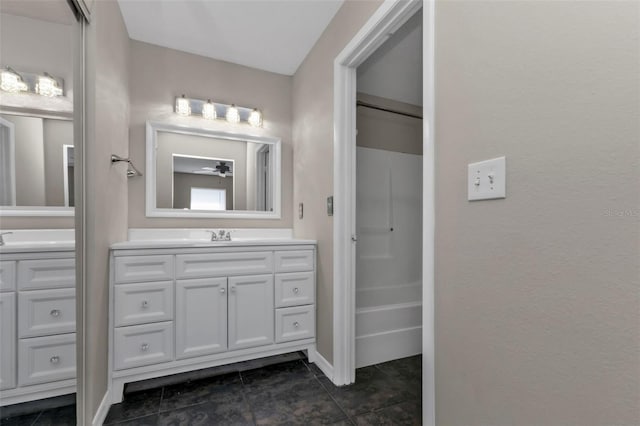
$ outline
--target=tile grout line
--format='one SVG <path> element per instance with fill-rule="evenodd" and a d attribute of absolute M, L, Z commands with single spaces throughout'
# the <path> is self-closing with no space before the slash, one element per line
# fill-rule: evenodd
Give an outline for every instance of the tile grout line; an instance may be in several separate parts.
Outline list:
<path fill-rule="evenodd" d="M 41 411 L 31 424 L 32 426 L 36 425 L 37 420 L 41 417 L 44 411 Z"/>
<path fill-rule="evenodd" d="M 315 380 L 319 383 L 321 387 L 327 394 L 332 401 L 336 404 L 339 409 L 345 416 L 348 422 L 349 422 L 354 425 L 355 425 L 355 421 L 349 416 L 341 405 L 326 388 L 315 374 L 314 375 Z"/>

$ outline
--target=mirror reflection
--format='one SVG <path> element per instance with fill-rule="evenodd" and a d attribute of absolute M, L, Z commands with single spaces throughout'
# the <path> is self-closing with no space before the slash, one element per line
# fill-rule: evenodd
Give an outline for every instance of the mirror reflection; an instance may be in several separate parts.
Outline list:
<path fill-rule="evenodd" d="M 0 167 L 2 171 L 0 175 L 0 206 L 38 206 L 69 207 L 73 205 L 73 122 L 69 120 L 17 115 L 0 114 Z"/>
<path fill-rule="evenodd" d="M 3 216 L 18 215 L 72 215 L 73 199 L 73 55 L 74 37 L 73 26 L 75 18 L 68 4 L 62 0 L 53 0 L 46 2 L 28 2 L 2 1 L 0 7 L 0 211 Z"/>
<path fill-rule="evenodd" d="M 201 129 L 191 129 L 187 131 L 173 131 L 173 129 L 150 129 L 151 137 L 155 139 L 151 153 L 156 157 L 151 161 L 155 166 L 155 201 L 153 205 L 156 210 L 191 212 L 273 212 L 275 195 L 274 184 L 274 174 L 276 157 L 273 143 L 228 136 L 219 132 L 214 134 Z"/>

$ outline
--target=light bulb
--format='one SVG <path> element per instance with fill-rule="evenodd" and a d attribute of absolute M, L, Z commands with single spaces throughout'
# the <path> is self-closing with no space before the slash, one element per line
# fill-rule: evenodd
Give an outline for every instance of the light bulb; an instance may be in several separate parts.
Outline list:
<path fill-rule="evenodd" d="M 189 101 L 189 99 L 185 98 L 185 95 L 180 96 L 182 97 L 176 99 L 176 113 L 180 115 L 187 116 L 191 115 L 191 109 Z"/>
<path fill-rule="evenodd" d="M 35 88 L 36 93 L 48 97 L 53 97 L 62 95 L 62 89 L 58 87 L 58 82 L 52 77 L 48 74 L 46 72 L 43 76 L 39 76 L 37 80 L 38 82 Z"/>
<path fill-rule="evenodd" d="M 226 115 L 226 120 L 231 123 L 238 123 L 240 120 L 240 116 L 238 108 L 233 104 L 227 108 Z"/>
<path fill-rule="evenodd" d="M 28 88 L 27 84 L 25 83 L 19 75 L 10 68 L 8 68 L 0 72 L 0 89 L 4 91 L 15 93 L 17 92 L 26 91 Z"/>
<path fill-rule="evenodd" d="M 262 127 L 262 115 L 260 111 L 256 109 L 254 109 L 250 114 L 248 120 L 248 122 L 251 126 L 256 127 Z"/>
<path fill-rule="evenodd" d="M 208 100 L 207 102 L 203 104 L 202 113 L 203 118 L 211 120 L 213 120 L 217 118 L 216 110 L 215 109 L 215 105 L 210 101 L 212 100 Z"/>

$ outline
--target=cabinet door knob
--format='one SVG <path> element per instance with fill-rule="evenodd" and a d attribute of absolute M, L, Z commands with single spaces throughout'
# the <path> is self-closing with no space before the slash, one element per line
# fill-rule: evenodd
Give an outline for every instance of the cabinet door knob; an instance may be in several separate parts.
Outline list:
<path fill-rule="evenodd" d="M 60 357 L 58 356 L 52 356 L 50 359 L 50 363 L 53 364 L 58 364 L 60 361 Z"/>
<path fill-rule="evenodd" d="M 59 317 L 61 313 L 61 311 L 57 309 L 53 309 L 52 311 L 51 309 L 50 315 L 53 317 Z"/>
<path fill-rule="evenodd" d="M 145 343 L 141 344 L 141 351 L 144 352 L 148 351 L 149 347 L 149 344 Z"/>
<path fill-rule="evenodd" d="M 149 305 L 149 302 L 146 300 L 145 300 L 141 302 L 141 305 L 142 309 L 147 309 Z"/>
<path fill-rule="evenodd" d="M 298 286 L 297 288 L 296 286 L 293 290 L 294 295 L 295 294 L 298 294 L 299 290 Z"/>
<path fill-rule="evenodd" d="M 224 294 L 226 292 L 225 288 L 221 288 L 220 291 L 220 293 Z"/>
<path fill-rule="evenodd" d="M 299 327 L 299 323 L 298 322 L 294 322 L 293 324 L 294 328 L 298 328 Z"/>

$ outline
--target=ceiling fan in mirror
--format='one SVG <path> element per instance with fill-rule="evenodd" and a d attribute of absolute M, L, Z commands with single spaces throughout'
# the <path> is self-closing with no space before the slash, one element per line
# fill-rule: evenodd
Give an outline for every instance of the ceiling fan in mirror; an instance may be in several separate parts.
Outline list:
<path fill-rule="evenodd" d="M 218 161 L 215 168 L 211 167 L 203 167 L 198 170 L 194 170 L 194 174 L 203 174 L 217 176 L 222 177 L 233 176 L 233 172 L 231 168 L 226 161 Z"/>

